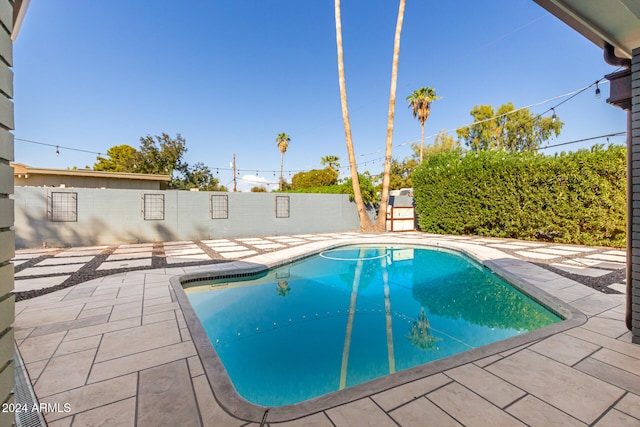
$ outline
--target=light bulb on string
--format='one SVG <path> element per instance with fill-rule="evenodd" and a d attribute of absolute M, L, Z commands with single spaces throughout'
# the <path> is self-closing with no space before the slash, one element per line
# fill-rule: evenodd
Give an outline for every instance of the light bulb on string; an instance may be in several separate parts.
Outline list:
<path fill-rule="evenodd" d="M 595 98 L 598 99 L 602 98 L 601 97 L 601 91 L 598 85 L 598 82 L 596 82 Z"/>
<path fill-rule="evenodd" d="M 555 123 L 557 119 L 557 116 L 554 108 L 551 108 L 553 112 L 553 114 L 551 118 L 552 122 Z"/>
<path fill-rule="evenodd" d="M 59 156 L 60 154 L 59 148 L 60 147 L 56 146 L 56 156 Z"/>

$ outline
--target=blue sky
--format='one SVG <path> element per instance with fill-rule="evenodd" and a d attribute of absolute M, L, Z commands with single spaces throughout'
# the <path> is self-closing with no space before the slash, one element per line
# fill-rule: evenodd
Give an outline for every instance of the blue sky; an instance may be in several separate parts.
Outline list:
<path fill-rule="evenodd" d="M 292 137 L 285 159 L 285 173 L 320 167 L 321 156 L 339 155 L 342 166 L 348 165 L 339 99 L 333 2 L 316 0 L 154 1 L 110 1 L 62 0 L 32 1 L 14 47 L 15 97 L 15 161 L 37 167 L 67 168 L 94 164 L 96 154 L 67 150 L 64 146 L 103 154 L 112 145 L 128 144 L 138 148 L 140 136 L 179 133 L 187 140 L 187 163 L 204 162 L 229 187 L 233 174 L 228 170 L 234 152 L 243 178 L 275 183 L 281 157 L 274 138 L 283 131 Z M 412 91 L 423 86 L 432 86 L 442 98 L 434 103 L 425 131 L 428 136 L 472 123 L 469 111 L 477 104 L 499 105 L 512 101 L 516 107 L 532 105 L 586 87 L 616 69 L 603 62 L 602 51 L 530 0 L 464 0 L 441 2 L 407 0 L 401 44 L 393 155 L 401 160 L 411 154 L 409 143 L 420 139 L 420 127 L 404 100 Z M 342 1 L 342 18 L 347 88 L 355 148 L 360 171 L 381 172 L 385 140 L 393 42 L 398 1 L 382 0 Z M 558 116 L 566 123 L 561 135 L 551 145 L 626 130 L 626 113 L 606 104 L 609 84 L 601 84 L 602 97 L 596 100 L 593 87 L 555 109 Z M 566 98 L 530 108 L 535 113 L 542 113 Z M 571 151 L 605 139 L 558 148 Z M 58 157 L 54 148 L 18 140 L 23 139 L 60 146 Z M 610 137 L 610 142 L 624 144 L 624 136 Z M 255 184 L 245 181 L 239 188 L 247 189 Z"/>

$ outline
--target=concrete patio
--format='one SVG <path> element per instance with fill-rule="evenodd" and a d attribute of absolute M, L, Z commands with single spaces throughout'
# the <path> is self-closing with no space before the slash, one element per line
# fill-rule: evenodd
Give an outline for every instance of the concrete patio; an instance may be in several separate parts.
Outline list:
<path fill-rule="evenodd" d="M 640 426 L 640 346 L 633 344 L 624 323 L 624 283 L 606 283 L 607 294 L 577 282 L 576 278 L 606 277 L 624 267 L 624 251 L 511 240 L 429 235 L 414 232 L 379 235 L 340 233 L 259 238 L 104 247 L 16 251 L 16 292 L 59 286 L 79 274 L 95 278 L 48 294 L 16 302 L 15 339 L 39 401 L 62 409 L 44 414 L 49 426 L 243 426 L 248 425 L 311 426 L 531 425 L 536 426 L 561 425 Z M 572 318 L 562 327 L 545 334 L 538 331 L 417 368 L 389 376 L 371 385 L 365 384 L 332 397 L 291 408 L 251 408 L 218 390 L 211 372 L 211 362 L 179 290 L 171 286 L 170 277 L 181 275 L 199 276 L 215 268 L 229 270 L 251 263 L 272 266 L 337 243 L 378 242 L 417 243 L 457 248 L 527 286 L 533 287 L 570 306 Z"/>

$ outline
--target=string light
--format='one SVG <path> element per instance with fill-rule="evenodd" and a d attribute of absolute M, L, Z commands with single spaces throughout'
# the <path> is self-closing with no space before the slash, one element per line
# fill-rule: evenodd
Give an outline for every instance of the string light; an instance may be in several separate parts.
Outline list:
<path fill-rule="evenodd" d="M 600 99 L 601 97 L 601 93 L 600 89 L 598 85 L 599 82 L 597 80 L 595 84 L 596 85 L 595 96 L 596 99 Z"/>
<path fill-rule="evenodd" d="M 59 148 L 60 147 L 56 146 L 56 156 L 58 157 L 60 154 Z"/>
<path fill-rule="evenodd" d="M 557 119 L 557 116 L 554 108 L 551 108 L 551 109 L 553 112 L 552 118 L 551 119 L 553 123 L 555 123 Z"/>

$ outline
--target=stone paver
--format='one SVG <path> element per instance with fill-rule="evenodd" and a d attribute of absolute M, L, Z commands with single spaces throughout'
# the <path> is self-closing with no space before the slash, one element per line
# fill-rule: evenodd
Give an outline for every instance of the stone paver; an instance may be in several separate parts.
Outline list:
<path fill-rule="evenodd" d="M 233 239 L 216 239 L 199 242 L 165 242 L 158 253 L 151 251 L 159 245 L 145 244 L 16 252 L 16 260 L 25 260 L 16 279 L 16 289 L 36 279 L 19 279 L 43 270 L 29 264 L 30 256 L 46 257 L 42 261 L 54 268 L 69 265 L 81 267 L 86 260 L 103 274 L 114 268 L 136 270 L 92 279 L 77 286 L 16 303 L 15 338 L 41 402 L 70 405 L 70 411 L 45 414 L 49 425 L 130 425 L 259 426 L 262 416 L 235 418 L 233 408 L 223 409 L 214 393 L 183 313 L 168 283 L 172 275 L 211 269 L 211 265 L 197 266 L 193 264 L 219 262 L 223 258 L 271 263 L 331 244 L 337 239 L 375 239 L 379 236 L 354 233 L 326 233 L 322 234 Z M 543 264 L 548 260 L 528 256 L 548 256 L 575 270 L 566 272 L 587 278 L 603 277 L 620 266 L 624 251 L 462 236 L 439 236 L 413 232 L 393 235 L 402 241 L 439 242 L 458 246 L 480 257 L 498 257 L 499 265 L 517 270 L 526 280 L 583 311 L 589 319 L 585 324 L 531 343 L 484 356 L 477 360 L 360 398 L 297 416 L 295 420 L 275 422 L 267 415 L 267 426 L 390 426 L 441 425 L 640 425 L 640 346 L 630 344 L 622 319 L 624 308 L 624 295 L 605 295 L 573 280 L 513 258 L 519 256 Z M 41 277 L 43 287 L 53 286 L 61 278 L 74 278 L 75 273 Z M 623 283 L 613 283 L 611 291 L 626 290 Z M 224 260 L 218 267 L 226 269 L 235 265 Z M 109 253 L 123 258 L 111 262 L 105 255 Z M 213 251 L 203 252 L 204 244 Z"/>

